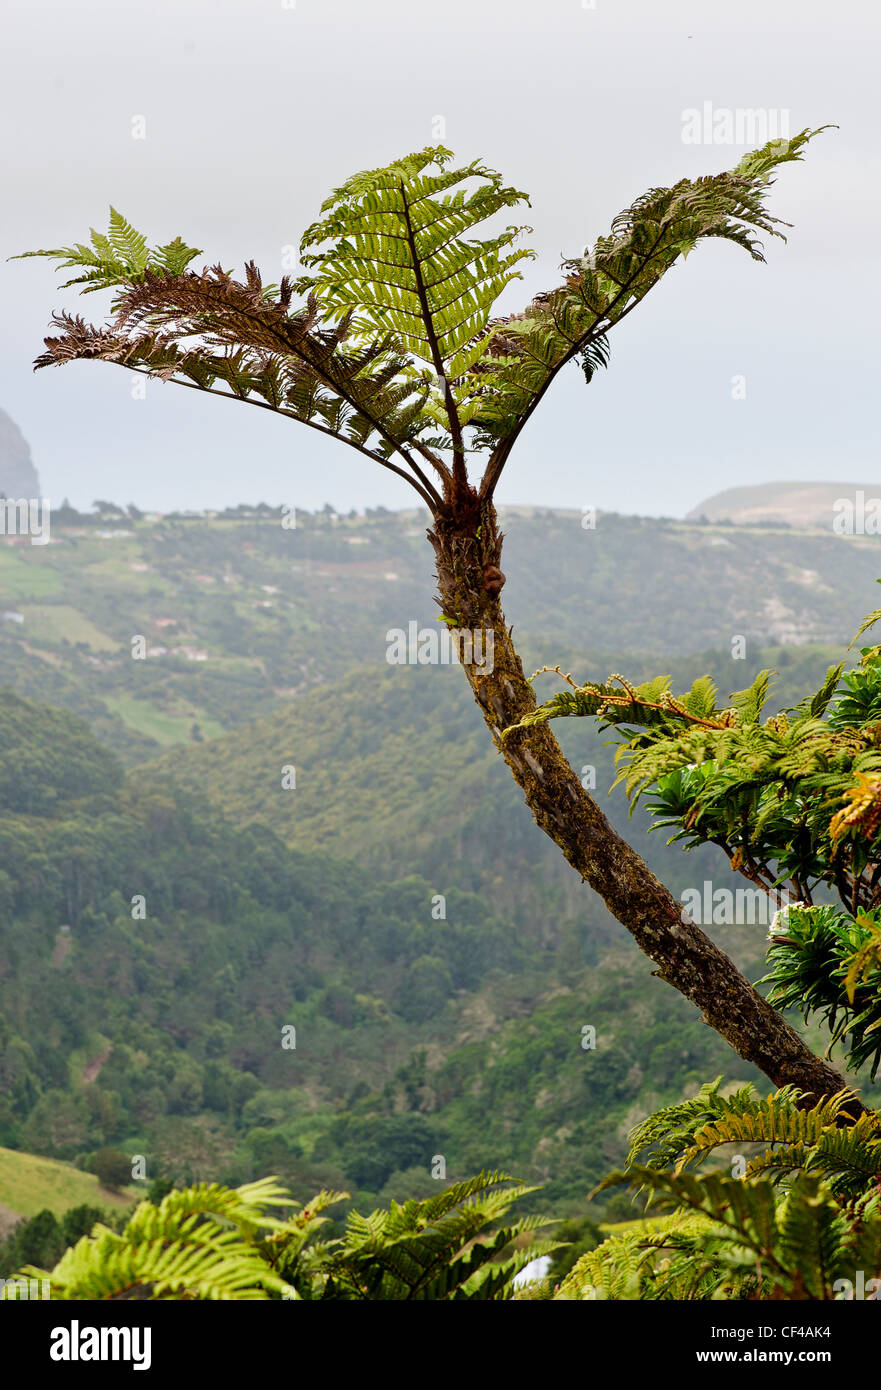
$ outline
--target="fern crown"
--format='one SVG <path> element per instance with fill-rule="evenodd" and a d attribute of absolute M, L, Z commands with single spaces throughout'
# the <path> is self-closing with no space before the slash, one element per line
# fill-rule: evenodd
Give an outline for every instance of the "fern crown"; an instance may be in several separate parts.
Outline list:
<path fill-rule="evenodd" d="M 112 291 L 114 316 L 100 328 L 62 311 L 36 366 L 97 359 L 274 411 L 341 440 L 407 480 L 434 514 L 491 498 L 513 444 L 559 370 L 574 360 L 588 383 L 608 359 L 608 334 L 670 269 L 703 239 L 725 238 L 762 260 L 760 234 L 780 236 L 783 224 L 764 208 L 774 169 L 799 158 L 816 131 L 806 130 L 787 141 L 775 141 L 748 155 L 731 171 L 649 191 L 624 210 L 584 256 L 564 260 L 562 284 L 535 296 L 522 312 L 493 318 L 494 305 L 533 252 L 516 244 L 527 227 L 511 222 L 481 238 L 476 229 L 529 201 L 479 160 L 455 167 L 451 150 L 436 145 L 350 178 L 332 192 L 301 240 L 302 275 L 267 286 L 252 261 L 239 281 L 221 266 L 190 269 L 200 252 L 179 238 L 154 248 L 113 208 L 107 234 L 92 231 L 90 242 L 23 254 L 53 258 L 64 271 L 78 271 L 63 286 Z M 466 459 L 471 452 L 486 455 L 479 487 L 468 475 Z"/>

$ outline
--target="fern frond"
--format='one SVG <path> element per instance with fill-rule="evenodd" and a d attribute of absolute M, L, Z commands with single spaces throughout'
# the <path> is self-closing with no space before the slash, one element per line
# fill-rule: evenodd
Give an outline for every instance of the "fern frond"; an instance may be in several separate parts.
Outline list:
<path fill-rule="evenodd" d="M 38 368 L 81 359 L 109 361 L 210 392 L 223 385 L 223 393 L 280 412 L 358 447 L 401 474 L 402 470 L 388 461 L 396 450 L 404 454 L 418 481 L 414 484 L 430 503 L 432 490 L 419 465 L 407 454 L 407 445 L 436 430 L 435 420 L 422 409 L 428 394 L 424 385 L 408 374 L 408 360 L 389 338 L 367 344 L 349 341 L 350 323 L 346 320 L 332 327 L 322 324 L 314 299 L 296 311 L 290 309 L 291 286 L 283 280 L 278 298 L 267 297 L 259 272 L 249 263 L 244 282 L 236 281 L 220 267 L 182 274 L 148 268 L 121 292 L 116 320 L 110 328 L 96 328 L 65 312 L 54 317 L 61 336 L 46 338 L 46 352 L 35 361 Z"/>
<path fill-rule="evenodd" d="M 351 317 L 354 331 L 364 337 L 393 336 L 417 361 L 425 363 L 434 375 L 430 407 L 450 431 L 455 448 L 462 449 L 461 429 L 467 421 L 467 404 L 459 384 L 480 354 L 492 305 L 506 286 L 521 275 L 517 264 L 535 253 L 511 247 L 525 227 L 509 226 L 495 236 L 481 239 L 467 235 L 491 216 L 529 200 L 525 194 L 504 184 L 501 176 L 478 161 L 459 168 L 447 168 L 453 152 L 434 145 L 383 168 L 359 172 L 334 191 L 321 207 L 322 217 L 303 234 L 300 257 L 308 272 L 297 281 L 296 289 L 316 295 L 331 318 Z"/>
<path fill-rule="evenodd" d="M 627 1158 L 628 1166 L 633 1164 L 648 1150 L 652 1150 L 644 1159 L 645 1164 L 653 1168 L 664 1168 L 675 1162 L 698 1130 L 712 1117 L 723 1113 L 724 1099 L 718 1092 L 723 1078 L 719 1075 L 713 1082 L 705 1083 L 694 1097 L 664 1108 L 650 1115 L 631 1130 L 629 1152 Z M 756 1092 L 752 1086 L 747 1086 L 738 1094 L 754 1096 Z"/>
<path fill-rule="evenodd" d="M 139 280 L 147 270 L 163 270 L 180 275 L 193 259 L 202 253 L 198 248 L 190 247 L 179 237 L 165 246 L 149 248 L 146 237 L 135 229 L 120 212 L 111 206 L 107 234 L 90 229 L 90 246 L 79 242 L 69 247 L 24 252 L 10 259 L 42 257 L 58 261 L 60 270 L 75 269 L 84 272 L 62 283 L 60 287 L 82 286 L 82 293 L 121 288 Z"/>
<path fill-rule="evenodd" d="M 744 158 L 733 171 L 648 191 L 614 219 L 609 236 L 601 237 L 583 257 L 563 262 L 566 279 L 560 288 L 538 295 L 523 313 L 492 322 L 484 356 L 474 364 L 474 392 L 480 407 L 470 417 L 489 441 L 513 440 L 558 369 L 599 341 L 639 303 L 664 274 L 702 240 L 719 237 L 743 247 L 755 260 L 764 260 L 758 234 L 782 236 L 780 220 L 769 215 L 764 206 L 772 171 L 782 163 L 801 159 L 804 146 L 820 131 L 805 130 L 787 142 L 771 142 Z"/>
<path fill-rule="evenodd" d="M 252 1236 L 259 1229 L 278 1229 L 282 1224 L 267 1215 L 266 1207 L 292 1205 L 290 1196 L 273 1178 L 231 1189 L 213 1183 L 170 1192 L 157 1207 L 148 1202 L 140 1203 L 120 1235 L 101 1225 L 66 1252 L 50 1275 L 53 1298 L 64 1300 L 148 1298 L 152 1299 L 261 1300 L 284 1291 L 287 1287 L 253 1243 Z"/>
<path fill-rule="evenodd" d="M 297 282 L 297 289 L 314 293 L 333 317 L 352 314 L 355 328 L 366 336 L 394 334 L 412 354 L 454 382 L 471 365 L 492 304 L 505 286 L 521 273 L 513 268 L 533 252 L 508 250 L 524 228 L 510 226 L 497 236 L 480 240 L 465 235 L 498 211 L 528 200 L 527 195 L 504 185 L 501 176 L 478 161 L 457 169 L 447 168 L 453 152 L 434 145 L 383 168 L 357 173 L 333 192 L 322 205 L 322 217 L 303 234 L 300 260 L 311 271 Z"/>
<path fill-rule="evenodd" d="M 722 1097 L 717 1115 L 695 1131 L 692 1142 L 682 1153 L 677 1166 L 677 1172 L 691 1164 L 701 1163 L 717 1146 L 734 1143 L 760 1143 L 816 1145 L 828 1130 L 835 1127 L 842 1111 L 855 1097 L 855 1092 L 847 1089 L 823 1099 L 810 1109 L 800 1109 L 797 1104 L 799 1093 L 792 1088 L 786 1088 L 768 1097 L 746 1096 L 742 1091 L 730 1104 Z"/>
<path fill-rule="evenodd" d="M 345 1238 L 329 1255 L 326 1267 L 327 1285 L 323 1297 L 346 1297 L 365 1300 L 458 1300 L 507 1299 L 512 1296 L 514 1276 L 534 1257 L 557 1247 L 552 1244 L 531 1242 L 506 1254 L 514 1242 L 548 1223 L 543 1217 L 527 1216 L 512 1222 L 503 1220 L 511 1205 L 536 1189 L 515 1184 L 503 1173 L 482 1173 L 465 1182 L 454 1184 L 426 1201 L 392 1202 L 387 1210 L 348 1214 Z"/>

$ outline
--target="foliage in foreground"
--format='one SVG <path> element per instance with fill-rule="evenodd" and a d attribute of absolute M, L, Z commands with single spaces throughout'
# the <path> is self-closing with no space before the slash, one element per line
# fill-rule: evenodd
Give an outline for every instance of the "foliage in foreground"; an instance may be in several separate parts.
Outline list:
<path fill-rule="evenodd" d="M 533 1239 L 534 1231 L 548 1222 L 537 1216 L 507 1219 L 512 1204 L 535 1189 L 516 1184 L 504 1173 L 482 1173 L 467 1181 L 454 1184 L 428 1200 L 392 1204 L 367 1216 L 351 1211 L 342 1238 L 323 1239 L 324 1211 L 348 1194 L 323 1191 L 293 1215 L 281 1219 L 270 1210 L 295 1206 L 273 1178 L 232 1189 L 215 1184 L 202 1184 L 168 1194 L 158 1205 L 142 1202 L 119 1234 L 100 1224 L 64 1254 L 52 1272 L 25 1267 L 19 1279 L 49 1279 L 53 1300 L 264 1300 L 268 1299 L 369 1301 L 426 1300 L 510 1300 L 515 1278 L 530 1261 L 557 1248 L 551 1241 Z M 15 1289 L 7 1287 L 4 1297 L 14 1297 Z"/>
<path fill-rule="evenodd" d="M 690 1100 L 657 1113 L 633 1131 L 629 1166 L 606 1179 L 601 1188 L 620 1184 L 649 1193 L 654 1207 L 667 1215 L 613 1237 L 583 1256 L 554 1296 L 563 1299 L 638 1300 L 746 1299 L 829 1300 L 870 1297 L 881 1287 L 881 1118 L 867 1111 L 851 1123 L 845 1108 L 853 1093 L 846 1091 L 807 1110 L 799 1108 L 799 1093 L 790 1087 L 762 1099 L 750 1085 L 722 1097 L 718 1078 Z M 696 1169 L 727 1146 L 729 1167 L 701 1173 Z"/>
<path fill-rule="evenodd" d="M 518 1290 L 515 1279 L 530 1261 L 560 1250 L 560 1244 L 535 1237 L 544 1217 L 510 1218 L 511 1205 L 532 1191 L 500 1173 L 481 1173 L 430 1198 L 348 1217 L 343 1236 L 327 1238 L 325 1211 L 347 1194 L 324 1191 L 292 1214 L 290 1196 L 272 1178 L 232 1190 L 213 1183 L 171 1192 L 157 1205 L 142 1202 L 119 1234 L 101 1224 L 65 1253 L 51 1272 L 25 1266 L 19 1279 L 49 1279 L 52 1298 L 62 1300 L 175 1300 L 422 1301 L 539 1299 L 594 1300 L 786 1299 L 820 1301 L 872 1297 L 881 1287 L 881 1118 L 868 1111 L 852 1119 L 849 1090 L 804 1110 L 804 1095 L 789 1087 L 763 1098 L 749 1085 L 723 1096 L 718 1078 L 692 1098 L 655 1114 L 634 1129 L 627 1169 L 607 1177 L 600 1190 L 619 1184 L 649 1195 L 655 1216 L 614 1235 L 582 1256 L 556 1288 L 548 1278 Z"/>

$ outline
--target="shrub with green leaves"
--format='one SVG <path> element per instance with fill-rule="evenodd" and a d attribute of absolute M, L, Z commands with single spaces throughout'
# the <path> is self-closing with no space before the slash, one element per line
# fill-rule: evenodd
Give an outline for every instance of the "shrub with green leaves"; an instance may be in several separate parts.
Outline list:
<path fill-rule="evenodd" d="M 832 1032 L 830 1046 L 847 1036 L 847 1058 L 854 1070 L 868 1064 L 873 1080 L 881 1063 L 881 908 L 858 914 L 856 919 L 840 909 L 829 905 L 807 908 L 790 905 L 776 917 L 768 953 L 770 972 L 758 983 L 771 985 L 769 1000 L 780 1008 L 798 1008 L 806 1018 L 817 1011 Z"/>
<path fill-rule="evenodd" d="M 785 905 L 773 922 L 769 945 L 771 1004 L 799 1009 L 806 1018 L 817 1011 L 833 1031 L 833 1041 L 848 1038 L 848 1060 L 855 1069 L 868 1064 L 873 1078 L 881 1061 L 881 928 L 881 646 L 863 648 L 859 666 L 844 673 L 844 663 L 830 667 L 820 688 L 790 708 L 765 716 L 774 673 L 763 669 L 749 686 L 721 704 L 713 680 L 701 676 L 684 694 L 675 695 L 668 675 L 635 686 L 616 673 L 605 683 L 579 683 L 566 674 L 564 687 L 514 728 L 564 717 L 590 717 L 615 734 L 617 776 L 633 807 L 643 798 L 654 824 L 687 849 L 711 843 L 723 851 L 733 869 Z M 881 610 L 868 616 L 857 637 L 881 617 Z M 834 894 L 842 907 L 827 904 Z"/>

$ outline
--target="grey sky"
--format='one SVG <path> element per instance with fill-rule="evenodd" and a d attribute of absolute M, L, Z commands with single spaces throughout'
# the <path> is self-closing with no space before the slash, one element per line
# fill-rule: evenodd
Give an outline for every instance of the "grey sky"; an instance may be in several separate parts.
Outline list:
<path fill-rule="evenodd" d="M 779 175 L 771 210 L 795 224 L 788 244 L 772 243 L 764 267 L 729 245 L 700 247 L 612 336 L 612 365 L 587 388 L 575 366 L 564 371 L 512 456 L 499 501 L 677 515 L 726 485 L 782 479 L 879 479 L 877 388 L 879 296 L 879 18 L 873 3 L 780 0 L 713 1 L 583 0 L 445 0 L 445 4 L 398 0 L 149 0 L 6 0 L 0 72 L 4 207 L 0 272 L 3 318 L 0 400 L 29 438 L 47 496 L 87 506 L 96 496 L 163 509 L 263 500 L 311 506 L 411 505 L 405 483 L 289 421 L 150 381 L 145 401 L 130 398 L 134 376 L 118 368 L 85 364 L 31 374 L 50 309 L 66 303 L 98 320 L 107 297 L 59 295 L 50 263 L 4 261 L 14 251 L 82 240 L 113 203 L 154 241 L 180 234 L 232 269 L 253 255 L 271 278 L 279 278 L 282 247 L 296 243 L 328 190 L 351 173 L 432 143 L 437 115 L 446 121 L 444 140 L 463 159 L 480 155 L 533 198 L 525 214 L 539 258 L 501 303 L 512 310 L 557 281 L 557 262 L 607 230 L 611 217 L 647 187 L 734 165 L 746 146 L 683 144 L 682 112 L 689 108 L 771 108 L 789 112 L 790 132 L 827 122 L 839 124 Z M 746 377 L 746 400 L 732 400 L 733 376 Z M 131 138 L 135 116 L 146 118 L 146 140 Z"/>

